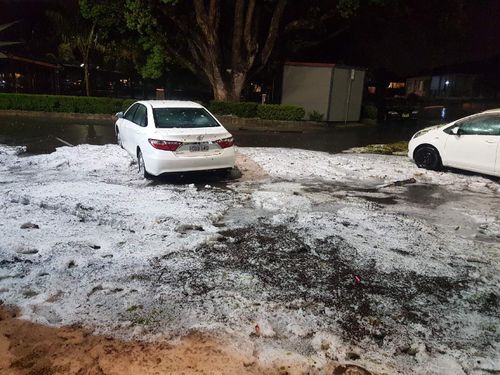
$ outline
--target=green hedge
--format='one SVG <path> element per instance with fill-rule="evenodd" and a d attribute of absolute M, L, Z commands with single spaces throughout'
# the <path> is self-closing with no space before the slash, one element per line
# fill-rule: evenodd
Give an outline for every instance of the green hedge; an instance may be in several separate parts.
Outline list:
<path fill-rule="evenodd" d="M 257 116 L 262 119 L 274 120 L 289 121 L 299 121 L 303 119 L 305 115 L 305 112 L 303 108 L 299 106 L 286 105 L 268 104 L 264 104 L 257 107 Z"/>
<path fill-rule="evenodd" d="M 121 99 L 98 97 L 86 97 L 66 96 L 44 95 L 18 94 L 12 94 L 0 93 L 0 109 L 53 112 L 85 113 L 94 114 L 115 114 L 116 112 L 123 111 L 135 101 L 131 99 Z"/>
<path fill-rule="evenodd" d="M 252 102 L 229 102 L 211 101 L 209 105 L 209 110 L 215 114 L 222 115 L 233 115 L 239 117 L 252 118 L 257 116 L 257 111 L 258 103 Z"/>
<path fill-rule="evenodd" d="M 33 111 L 54 112 L 82 113 L 97 114 L 113 114 L 120 111 L 123 111 L 131 105 L 135 100 L 131 99 L 120 99 L 100 97 L 87 97 L 44 95 L 18 94 L 0 93 L 0 109 Z M 267 104 L 264 105 L 252 102 L 223 102 L 211 101 L 209 107 L 214 114 L 223 115 L 233 115 L 245 118 L 252 118 L 257 117 L 270 120 L 297 121 L 302 120 L 305 115 L 304 109 L 298 106 Z"/>
<path fill-rule="evenodd" d="M 319 122 L 323 121 L 324 115 L 321 113 L 315 110 L 312 111 L 307 114 L 309 121 L 311 121 Z"/>
<path fill-rule="evenodd" d="M 378 110 L 375 104 L 373 103 L 366 103 L 362 105 L 362 117 L 364 118 L 373 119 L 377 119 L 378 114 Z"/>
<path fill-rule="evenodd" d="M 297 106 L 270 104 L 260 104 L 252 102 L 227 102 L 211 101 L 209 107 L 212 112 L 217 115 L 233 115 L 238 117 L 251 118 L 258 117 L 262 119 L 289 121 L 298 121 L 303 119 L 305 115 L 304 108 Z"/>

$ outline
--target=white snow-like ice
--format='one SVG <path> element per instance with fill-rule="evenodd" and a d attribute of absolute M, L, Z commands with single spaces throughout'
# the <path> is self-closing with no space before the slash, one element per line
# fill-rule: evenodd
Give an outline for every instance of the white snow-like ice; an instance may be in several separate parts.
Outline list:
<path fill-rule="evenodd" d="M 291 149 L 245 148 L 238 150 L 261 166 L 270 176 L 260 181 L 184 184 L 142 180 L 127 154 L 116 145 L 64 147 L 49 155 L 24 156 L 25 148 L 0 145 L 0 300 L 19 306 L 25 319 L 57 326 L 78 323 L 96 332 L 120 337 L 152 340 L 171 338 L 194 329 L 252 346 L 260 363 L 278 363 L 284 359 L 320 366 L 332 360 L 345 362 L 348 351 L 360 354 L 356 363 L 381 373 L 478 374 L 500 371 L 498 352 L 498 315 L 500 216 L 500 186 L 497 180 L 475 175 L 420 170 L 405 157 L 358 154 L 335 154 Z M 371 315 L 363 316 L 362 305 L 338 306 L 333 295 L 347 302 L 345 294 L 354 283 L 354 275 L 367 290 Z M 331 282 L 313 271 L 316 266 L 319 273 L 342 267 L 339 290 L 330 290 Z M 391 295 L 369 289 L 376 282 L 412 299 L 407 305 Z M 453 289 L 438 295 L 426 289 L 425 283 L 449 283 Z M 364 333 L 360 339 L 351 339 L 345 332 L 352 318 Z M 309 270 L 281 259 L 307 259 Z M 413 178 L 417 183 L 401 186 L 379 186 Z M 302 272 L 322 284 L 315 285 L 295 276 Z M 38 228 L 21 228 L 25 223 L 37 224 Z M 265 262 L 261 261 L 275 250 L 277 255 Z M 269 242 L 258 235 L 269 232 Z"/>

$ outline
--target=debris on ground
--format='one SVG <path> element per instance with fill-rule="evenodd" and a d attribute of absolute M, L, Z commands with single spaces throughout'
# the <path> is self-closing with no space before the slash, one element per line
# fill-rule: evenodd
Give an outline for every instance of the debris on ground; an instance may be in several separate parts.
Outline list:
<path fill-rule="evenodd" d="M 58 327 L 77 326 L 111 339 L 141 340 L 158 344 L 199 333 L 246 353 L 238 363 L 241 369 L 272 368 L 289 371 L 288 366 L 305 372 L 332 373 L 343 365 L 347 373 L 353 363 L 370 373 L 430 374 L 491 373 L 500 371 L 497 348 L 500 274 L 498 270 L 500 190 L 496 181 L 479 176 L 420 170 L 405 157 L 357 154 L 331 154 L 301 150 L 261 148 L 240 148 L 248 166 L 257 165 L 256 179 L 238 179 L 207 183 L 148 181 L 139 177 L 127 154 L 115 145 L 62 147 L 50 155 L 20 156 L 5 146 L 0 146 L 0 300 L 19 307 L 24 322 Z M 21 230 L 22 223 L 38 223 L 44 230 Z M 413 180 L 417 183 L 396 185 L 392 182 Z"/>

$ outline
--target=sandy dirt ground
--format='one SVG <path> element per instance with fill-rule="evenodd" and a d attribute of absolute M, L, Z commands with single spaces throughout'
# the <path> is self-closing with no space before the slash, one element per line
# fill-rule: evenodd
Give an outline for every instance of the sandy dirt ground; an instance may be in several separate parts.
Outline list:
<path fill-rule="evenodd" d="M 93 335 L 77 327 L 52 328 L 17 318 L 18 312 L 14 307 L 2 307 L 0 311 L 0 375 L 47 375 L 52 374 L 101 375 L 206 374 L 281 374 L 302 373 L 301 369 L 290 366 L 282 366 L 278 368 L 261 368 L 253 360 L 211 338 L 195 333 L 174 342 L 147 343 L 134 341 L 121 341 L 108 336 Z M 337 375 L 370 375 L 368 371 L 353 365 L 331 365 L 331 373 Z"/>
<path fill-rule="evenodd" d="M 269 177 L 269 174 L 257 163 L 247 156 L 241 153 L 236 153 L 236 169 L 239 176 L 234 177 L 238 177 L 238 181 L 258 181 Z"/>
<path fill-rule="evenodd" d="M 154 343 L 126 342 L 104 336 L 92 335 L 78 327 L 52 328 L 16 318 L 17 312 L 14 308 L 3 308 L 0 313 L 0 374 L 34 375 L 39 374 L 103 374 L 110 375 L 145 374 L 258 374 L 272 372 L 256 367 L 254 362 L 246 362 L 244 357 L 223 347 L 213 340 L 197 334 L 191 335 L 180 340 L 175 344 L 169 343 Z"/>

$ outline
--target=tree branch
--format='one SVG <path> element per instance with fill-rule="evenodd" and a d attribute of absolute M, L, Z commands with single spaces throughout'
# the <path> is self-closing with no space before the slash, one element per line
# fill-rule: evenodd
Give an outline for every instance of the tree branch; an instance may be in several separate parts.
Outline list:
<path fill-rule="evenodd" d="M 210 26 L 207 11 L 205 5 L 204 0 L 193 0 L 195 12 L 196 19 L 197 23 L 206 39 L 209 46 L 214 47 L 216 43 L 216 38 L 215 31 Z"/>
<path fill-rule="evenodd" d="M 303 40 L 295 41 L 290 49 L 294 52 L 297 52 L 316 47 L 320 45 L 325 42 L 335 38 L 344 32 L 350 29 L 349 24 L 329 34 L 321 39 L 311 40 Z"/>
<path fill-rule="evenodd" d="M 174 48 L 167 43 L 165 43 L 164 46 L 167 51 L 181 64 L 183 65 L 193 73 L 198 76 L 200 76 L 200 72 L 199 67 L 197 67 L 193 62 L 192 64 L 192 60 L 187 57 L 186 57 L 181 54 Z"/>
<path fill-rule="evenodd" d="M 231 56 L 231 67 L 233 70 L 237 70 L 240 64 L 241 54 L 241 47 L 243 31 L 244 7 L 244 0 L 236 0 L 235 3 L 234 15 L 233 26 L 233 34 Z"/>
<path fill-rule="evenodd" d="M 294 32 L 302 31 L 307 30 L 315 30 L 318 26 L 322 26 L 325 22 L 337 16 L 336 8 L 329 12 L 325 13 L 320 16 L 312 16 L 305 18 L 301 19 L 297 19 L 288 23 L 284 28 L 284 33 L 286 34 Z"/>
<path fill-rule="evenodd" d="M 269 29 L 269 33 L 261 53 L 261 57 L 260 58 L 262 66 L 266 64 L 270 56 L 276 41 L 279 29 L 280 22 L 286 5 L 287 0 L 279 0 L 274 10 Z"/>
<path fill-rule="evenodd" d="M 244 30 L 244 39 L 248 55 L 255 51 L 255 39 L 252 35 L 252 24 L 255 7 L 256 1 L 254 0 L 250 0 L 247 8 L 246 15 Z"/>
<path fill-rule="evenodd" d="M 219 20 L 219 7 L 218 0 L 210 0 L 208 15 L 209 23 L 212 29 L 216 32 L 217 32 Z"/>

